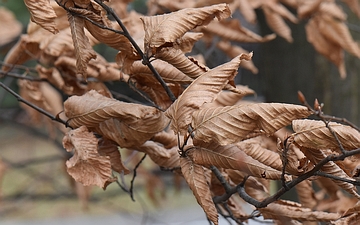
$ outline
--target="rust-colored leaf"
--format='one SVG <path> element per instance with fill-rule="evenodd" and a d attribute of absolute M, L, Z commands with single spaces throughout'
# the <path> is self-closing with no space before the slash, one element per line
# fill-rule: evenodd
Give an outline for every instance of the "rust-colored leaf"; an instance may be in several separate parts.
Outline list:
<path fill-rule="evenodd" d="M 96 185 L 104 189 L 111 183 L 117 179 L 112 177 L 111 169 L 111 165 L 109 157 L 99 155 L 97 151 L 98 147 L 98 141 L 95 137 L 93 133 L 89 132 L 85 126 L 82 126 L 77 129 L 70 131 L 64 136 L 63 141 L 63 145 L 65 149 L 69 152 L 74 152 L 74 155 L 66 163 L 68 173 L 77 181 L 81 183 L 85 186 Z"/>
<path fill-rule="evenodd" d="M 193 118 L 191 125 L 194 142 L 199 140 L 207 142 L 212 140 L 224 145 L 238 142 L 245 139 L 263 134 L 271 134 L 283 127 L 291 123 L 291 121 L 297 118 L 303 118 L 309 116 L 311 113 L 306 107 L 298 105 L 275 103 L 254 103 L 241 105 L 201 109 L 193 113 Z"/>
<path fill-rule="evenodd" d="M 192 82 L 178 98 L 167 110 L 165 113 L 168 117 L 172 119 L 171 124 L 171 128 L 177 133 L 183 134 L 187 131 L 187 127 L 191 122 L 191 114 L 196 110 L 200 108 L 204 103 L 213 101 L 214 97 L 223 89 L 228 82 L 230 80 L 235 76 L 239 65 L 242 59 L 247 59 L 251 58 L 251 55 L 242 54 L 229 62 L 219 66 L 205 73 Z"/>
<path fill-rule="evenodd" d="M 0 21 L 2 28 L 0 31 L 0 38 L 1 36 L 0 42 L 0 46 L 2 46 L 12 41 L 21 34 L 22 28 L 22 26 L 20 22 L 16 20 L 16 19 L 13 13 L 9 10 L 4 7 L 0 7 L 0 14 L 1 16 Z"/>
<path fill-rule="evenodd" d="M 181 170 L 184 177 L 186 181 L 193 193 L 198 203 L 203 209 L 207 216 L 214 224 L 218 225 L 218 214 L 212 199 L 212 196 L 204 174 L 204 170 L 202 166 L 192 162 L 190 158 L 186 157 L 181 157 L 180 160 Z"/>
<path fill-rule="evenodd" d="M 110 158 L 111 168 L 115 171 L 121 174 L 129 174 L 130 172 L 124 164 L 123 164 L 120 152 L 117 145 L 113 141 L 106 139 L 101 139 L 99 143 L 98 149 L 98 153 L 102 156 L 107 156 Z"/>

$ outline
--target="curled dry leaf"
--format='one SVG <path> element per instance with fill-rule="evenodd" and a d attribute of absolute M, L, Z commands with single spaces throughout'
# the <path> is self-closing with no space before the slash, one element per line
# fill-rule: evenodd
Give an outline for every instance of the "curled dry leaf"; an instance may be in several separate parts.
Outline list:
<path fill-rule="evenodd" d="M 205 73 L 192 82 L 171 106 L 167 109 L 165 113 L 168 117 L 172 119 L 171 123 L 171 127 L 175 132 L 183 134 L 187 131 L 187 127 L 191 122 L 191 114 L 195 111 L 200 108 L 200 106 L 207 102 L 212 102 L 216 95 L 224 88 L 228 81 L 233 79 L 237 72 L 238 67 L 242 59 L 250 59 L 251 55 L 242 54 L 229 62 L 221 65 Z"/>
<path fill-rule="evenodd" d="M 156 53 L 155 57 L 162 60 L 167 62 L 185 74 L 189 77 L 193 79 L 195 79 L 209 70 L 208 68 L 204 66 L 200 66 L 198 62 L 196 63 L 191 59 L 186 56 L 185 55 L 180 49 L 170 48 L 171 47 L 167 48 L 163 48 Z"/>
<path fill-rule="evenodd" d="M 285 22 L 282 16 L 279 14 L 273 11 L 270 7 L 264 6 L 261 8 L 263 9 L 267 24 L 273 31 L 281 37 L 282 37 L 287 41 L 290 43 L 294 42 L 293 41 L 291 30 L 287 24 Z"/>
<path fill-rule="evenodd" d="M 280 179 L 281 172 L 263 164 L 244 153 L 241 149 L 235 145 L 218 146 L 215 144 L 206 144 L 202 146 L 190 146 L 185 149 L 187 155 L 194 163 L 208 167 L 213 165 L 219 168 L 239 170 L 250 175 L 263 178 L 276 180 Z"/>
<path fill-rule="evenodd" d="M 212 108 L 207 108 L 201 109 L 193 113 L 193 119 L 191 123 L 193 137 L 194 141 L 202 141 L 209 142 L 212 140 L 223 145 L 234 143 L 245 139 L 263 134 L 270 135 L 281 128 L 291 123 L 293 119 L 308 117 L 311 113 L 306 107 L 298 105 L 275 103 L 256 103 L 252 104 L 240 105 Z"/>
<path fill-rule="evenodd" d="M 261 137 L 258 138 L 254 138 L 246 140 L 236 143 L 237 146 L 248 155 L 254 159 L 268 166 L 280 171 L 282 170 L 283 165 L 281 160 L 279 154 L 270 150 L 266 148 L 261 145 L 262 140 Z"/>
<path fill-rule="evenodd" d="M 331 149 L 336 150 L 340 152 L 339 145 L 334 137 L 326 126 L 323 121 L 311 120 L 306 119 L 304 120 L 295 120 L 292 122 L 292 126 L 295 132 L 292 136 L 294 137 L 294 141 L 297 145 L 302 146 L 307 148 L 318 149 Z M 356 149 L 360 147 L 360 133 L 356 130 L 350 126 L 344 125 L 334 122 L 330 122 L 329 125 L 331 129 L 335 132 L 339 140 L 343 144 L 344 149 L 349 150 Z"/>
<path fill-rule="evenodd" d="M 339 177 L 345 179 L 353 181 L 355 181 L 355 180 L 346 174 L 335 162 L 331 161 L 327 163 L 320 169 L 320 170 L 335 177 Z M 313 149 L 307 148 L 306 151 L 303 147 L 302 149 L 304 153 L 307 157 L 309 159 L 316 165 L 318 163 L 327 156 L 322 150 Z M 342 188 L 350 194 L 359 199 L 360 199 L 360 195 L 357 192 L 356 186 L 350 183 L 342 181 L 343 180 L 332 179 L 335 184 Z"/>
<path fill-rule="evenodd" d="M 244 53 L 248 54 L 249 52 L 241 47 L 236 45 L 233 45 L 229 42 L 222 41 L 218 42 L 217 47 L 223 51 L 230 57 L 232 58 L 242 53 Z M 257 74 L 258 73 L 258 69 L 257 68 L 254 64 L 252 60 L 246 61 L 245 59 L 240 65 L 240 67 L 251 71 L 253 74 Z"/>
<path fill-rule="evenodd" d="M 106 139 L 101 139 L 99 142 L 98 149 L 98 153 L 102 156 L 108 156 L 110 160 L 111 166 L 112 169 L 117 172 L 121 174 L 129 174 L 130 172 L 127 167 L 123 164 L 120 152 L 116 143 L 110 140 Z"/>
<path fill-rule="evenodd" d="M 296 187 L 297 195 L 302 206 L 308 208 L 312 209 L 317 205 L 317 201 L 312 185 L 312 181 L 308 180 L 305 180 L 296 185 Z"/>
<path fill-rule="evenodd" d="M 197 27 L 198 26 L 207 25 L 212 19 L 216 17 L 220 20 L 229 17 L 231 13 L 227 5 L 225 3 L 201 8 L 189 8 L 163 15 L 143 17 L 140 19 L 143 21 L 145 33 L 144 45 L 145 47 L 145 52 L 150 53 L 152 52 L 151 48 L 157 48 L 167 43 L 172 43 L 183 36 L 187 32 Z"/>
<path fill-rule="evenodd" d="M 57 16 L 54 10 L 51 6 L 49 0 L 24 0 L 24 2 L 31 14 L 31 20 L 45 29 L 54 34 L 58 32 L 58 30 L 56 27 L 55 19 Z"/>
<path fill-rule="evenodd" d="M 4 7 L 0 7 L 0 14 L 1 16 L 0 21 L 2 28 L 0 31 L 0 38 L 1 36 L 0 42 L 0 46 L 2 46 L 12 41 L 21 34 L 22 28 L 22 26 L 20 22 L 16 20 L 16 19 L 13 13 Z"/>
<path fill-rule="evenodd" d="M 320 4 L 324 3 L 323 2 L 323 0 L 315 0 L 311 1 L 305 0 L 298 0 L 298 5 L 297 12 L 298 16 L 300 19 L 304 19 L 311 16 L 311 15 L 315 13 L 319 10 Z"/>
<path fill-rule="evenodd" d="M 193 193 L 198 203 L 203 209 L 207 216 L 214 224 L 218 225 L 218 214 L 212 199 L 212 196 L 206 179 L 204 174 L 205 174 L 203 167 L 193 162 L 190 158 L 186 157 L 181 157 L 180 160 L 181 170 L 184 177 L 186 181 Z"/>
<path fill-rule="evenodd" d="M 300 204 L 294 202 L 282 200 L 278 200 L 272 203 L 271 203 L 265 208 L 258 209 L 263 215 L 265 219 L 276 219 L 279 217 L 285 217 L 297 220 L 304 221 L 326 221 L 330 222 L 331 220 L 335 220 L 340 218 L 340 214 L 336 213 L 330 213 L 319 211 L 312 211 L 311 209 L 302 207 Z"/>
<path fill-rule="evenodd" d="M 246 28 L 241 26 L 240 22 L 238 20 L 232 19 L 234 20 L 228 20 L 224 21 L 214 22 L 203 28 L 201 29 L 205 32 L 211 32 L 209 33 L 215 34 L 225 39 L 232 41 L 242 42 L 249 43 L 261 43 L 269 41 L 274 39 L 277 36 L 274 34 L 267 35 L 263 37 L 259 35 Z"/>
<path fill-rule="evenodd" d="M 255 10 L 251 5 L 248 0 L 237 0 L 239 1 L 234 1 L 238 3 L 238 8 L 241 13 L 244 17 L 247 22 L 254 24 L 256 23 L 257 17 L 255 11 Z"/>
<path fill-rule="evenodd" d="M 72 37 L 74 45 L 74 49 L 76 58 L 76 63 L 77 73 L 81 74 L 86 80 L 87 76 L 87 66 L 88 62 L 92 59 L 95 59 L 97 55 L 91 46 L 88 38 L 85 34 L 84 27 L 84 19 L 76 16 L 71 15 L 73 14 L 68 13 L 68 18 L 70 25 Z"/>
<path fill-rule="evenodd" d="M 83 126 L 73 130 L 69 131 L 63 138 L 63 145 L 65 149 L 69 152 L 74 152 L 74 155 L 66 163 L 68 173 L 78 182 L 82 183 L 85 186 L 96 185 L 104 189 L 111 183 L 117 179 L 112 177 L 110 160 L 108 156 L 100 156 L 97 150 L 98 148 L 98 141 L 93 133 L 89 132 L 85 126 Z"/>

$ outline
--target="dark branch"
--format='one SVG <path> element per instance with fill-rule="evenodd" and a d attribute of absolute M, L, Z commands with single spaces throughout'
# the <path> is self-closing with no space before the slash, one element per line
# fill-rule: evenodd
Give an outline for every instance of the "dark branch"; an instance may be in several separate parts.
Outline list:
<path fill-rule="evenodd" d="M 144 155 L 141 159 L 136 165 L 133 172 L 133 176 L 131 182 L 130 188 L 129 190 L 131 199 L 135 202 L 134 196 L 133 194 L 133 190 L 135 178 L 137 174 L 137 169 L 141 164 L 145 158 L 146 158 L 147 154 L 144 154 Z"/>
<path fill-rule="evenodd" d="M 30 107 L 34 109 L 40 113 L 46 116 L 52 120 L 63 124 L 67 127 L 73 129 L 72 127 L 68 125 L 68 123 L 57 116 L 55 116 L 43 109 L 35 105 L 21 97 L 20 95 L 15 92 L 10 88 L 1 82 L 0 81 L 0 86 L 3 88 L 17 99 L 17 101 L 22 102 Z"/>
<path fill-rule="evenodd" d="M 132 37 L 124 25 L 121 20 L 111 7 L 108 6 L 100 0 L 95 0 L 96 4 L 97 3 L 107 11 L 107 13 L 111 15 L 117 22 L 120 26 L 123 31 L 123 34 L 131 43 L 142 59 L 144 64 L 147 65 L 154 75 L 155 77 L 160 83 L 166 92 L 172 102 L 173 102 L 177 99 L 176 98 L 170 89 L 162 78 L 157 71 L 153 66 L 149 60 L 149 58 L 143 53 L 141 49 L 137 44 L 135 40 Z"/>

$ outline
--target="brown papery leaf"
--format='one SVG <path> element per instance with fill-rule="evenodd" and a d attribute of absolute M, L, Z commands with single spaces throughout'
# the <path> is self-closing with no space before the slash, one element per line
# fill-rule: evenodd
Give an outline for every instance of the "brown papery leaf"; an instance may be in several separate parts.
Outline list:
<path fill-rule="evenodd" d="M 341 78 L 345 78 L 346 76 L 344 57 L 344 52 L 341 46 L 329 40 L 322 35 L 319 30 L 319 19 L 316 15 L 315 17 L 311 18 L 305 26 L 307 39 L 314 47 L 316 50 L 318 52 L 328 59 L 330 61 L 336 65 L 339 71 Z"/>
<path fill-rule="evenodd" d="M 282 216 L 293 219 L 297 220 L 306 221 L 328 221 L 335 220 L 340 218 L 340 214 L 336 213 L 330 213 L 319 211 L 313 211 L 308 208 L 301 207 L 301 205 L 294 202 L 282 200 L 278 200 L 272 203 L 271 203 L 265 208 L 258 209 L 263 215 L 265 219 L 276 219 Z"/>
<path fill-rule="evenodd" d="M 273 11 L 270 7 L 266 6 L 263 6 L 262 9 L 263 9 L 267 24 L 276 34 L 283 38 L 290 43 L 294 42 L 291 34 L 291 30 L 287 24 L 285 22 L 282 16 Z"/>
<path fill-rule="evenodd" d="M 238 6 L 239 10 L 244 17 L 246 21 L 250 23 L 255 24 L 257 17 L 255 11 L 255 10 L 250 4 L 248 0 L 238 0 Z"/>
<path fill-rule="evenodd" d="M 70 25 L 72 37 L 74 45 L 74 49 L 76 57 L 76 59 L 77 73 L 81 74 L 86 80 L 87 76 L 87 72 L 86 71 L 88 62 L 92 59 L 96 59 L 96 54 L 94 50 L 92 48 L 89 42 L 89 40 L 85 34 L 84 29 L 84 19 L 76 16 L 71 15 L 73 14 L 68 13 L 68 18 Z"/>
<path fill-rule="evenodd" d="M 320 170 L 335 177 L 340 177 L 344 179 L 355 181 L 355 180 L 346 174 L 335 162 L 331 161 L 327 163 L 320 169 Z M 307 157 L 309 159 L 315 163 L 313 164 L 317 164 L 327 156 L 323 151 L 317 149 L 313 149 L 307 148 L 304 152 L 304 153 Z M 360 196 L 357 192 L 356 186 L 350 183 L 335 179 L 332 179 L 335 184 L 342 188 L 350 194 L 354 196 L 360 200 Z"/>
<path fill-rule="evenodd" d="M 217 35 L 225 39 L 233 41 L 251 43 L 261 43 L 269 41 L 274 39 L 277 36 L 274 34 L 267 35 L 263 37 L 259 35 L 246 28 L 241 26 L 239 20 L 238 20 L 232 19 L 234 20 L 230 20 L 210 23 L 209 25 L 201 29 L 203 30 Z"/>
<path fill-rule="evenodd" d="M 2 28 L 0 31 L 0 38 L 1 36 L 0 42 L 0 46 L 2 46 L 12 41 L 21 34 L 22 28 L 22 26 L 20 22 L 16 20 L 16 19 L 13 13 L 9 10 L 4 7 L 0 7 L 0 14 L 1 16 L 0 21 Z"/>
<path fill-rule="evenodd" d="M 114 99 L 107 98 L 92 90 L 82 96 L 73 96 L 64 102 L 64 108 L 65 114 L 69 119 L 68 121 L 69 125 L 75 128 L 84 125 L 91 127 L 97 127 L 99 123 L 113 118 L 121 120 L 121 122 L 126 124 L 129 128 L 143 132 L 152 132 L 156 133 L 163 130 L 168 124 L 168 120 L 162 112 L 153 107 L 130 103 L 121 102 Z"/>
<path fill-rule="evenodd" d="M 200 106 L 207 102 L 211 102 L 215 97 L 232 78 L 236 75 L 238 67 L 242 59 L 250 59 L 251 55 L 242 54 L 229 62 L 221 65 L 205 73 L 192 82 L 171 106 L 167 109 L 165 113 L 168 117 L 172 119 L 171 124 L 171 128 L 177 133 L 183 134 L 187 131 L 187 127 L 191 122 L 191 114 L 195 111 L 200 108 Z"/>
<path fill-rule="evenodd" d="M 283 166 L 279 154 L 268 149 L 262 146 L 261 143 L 262 140 L 260 136 L 259 138 L 254 138 L 246 140 L 236 143 L 236 145 L 248 155 L 252 157 L 254 159 L 264 164 L 277 170 L 281 171 Z"/>
<path fill-rule="evenodd" d="M 182 50 L 182 52 L 187 53 L 191 52 L 193 47 L 195 43 L 203 37 L 203 35 L 202 33 L 194 32 L 188 32 L 184 34 L 184 36 L 176 40 L 176 41 L 174 44 L 174 48 Z"/>
<path fill-rule="evenodd" d="M 298 16 L 300 19 L 304 19 L 311 16 L 311 15 L 315 13 L 319 10 L 320 4 L 324 3 L 323 2 L 323 0 L 315 0 L 311 1 L 305 0 L 298 0 L 298 5 L 297 12 Z"/>
<path fill-rule="evenodd" d="M 295 186 L 299 200 L 299 201 L 302 205 L 304 207 L 312 209 L 317 205 L 317 201 L 312 185 L 312 181 L 308 180 L 304 180 Z"/>
<path fill-rule="evenodd" d="M 24 2 L 29 11 L 31 15 L 31 20 L 45 29 L 51 32 L 51 33 L 56 34 L 58 31 L 56 27 L 55 19 L 57 16 L 55 13 L 54 9 L 51 7 L 50 2 L 49 0 L 24 0 Z"/>
<path fill-rule="evenodd" d="M 197 146 L 191 146 L 186 149 L 186 153 L 191 160 L 195 163 L 208 167 L 213 165 L 219 168 L 239 170 L 253 176 L 258 177 L 277 180 L 280 179 L 281 172 L 265 165 L 247 155 L 240 149 L 236 145 L 218 146 L 215 144 L 209 144 L 211 145 Z"/>
<path fill-rule="evenodd" d="M 99 155 L 97 151 L 98 145 L 98 141 L 93 133 L 89 132 L 85 126 L 70 131 L 64 136 L 63 141 L 63 145 L 65 149 L 69 152 L 74 152 L 74 155 L 66 163 L 67 171 L 76 181 L 81 183 L 85 186 L 96 185 L 104 189 L 112 182 L 113 182 L 117 179 L 112 177 L 110 160 L 108 156 L 103 156 Z"/>
<path fill-rule="evenodd" d="M 315 149 L 331 149 L 336 150 L 340 152 L 339 145 L 334 137 L 329 130 L 325 125 L 324 121 L 313 120 L 295 120 L 291 123 L 295 133 L 293 134 L 295 143 L 300 146 Z M 330 122 L 329 125 L 336 134 L 339 140 L 342 144 L 345 149 L 348 150 L 356 149 L 360 147 L 360 133 L 356 130 L 349 126 L 334 122 Z"/>
<path fill-rule="evenodd" d="M 110 140 L 106 139 L 102 139 L 99 141 L 98 152 L 101 156 L 107 156 L 110 158 L 111 168 L 115 171 L 121 174 L 129 174 L 130 172 L 127 167 L 123 164 L 120 152 L 116 143 Z"/>
<path fill-rule="evenodd" d="M 158 72 L 165 82 L 177 83 L 182 84 L 189 84 L 194 80 L 182 72 L 170 64 L 164 61 L 160 60 L 155 60 L 151 63 Z M 123 70 L 124 72 L 130 75 L 135 75 L 142 74 L 150 76 L 153 76 L 153 74 L 149 68 L 149 67 L 145 65 L 140 61 L 134 61 L 129 69 L 125 70 Z"/>
<path fill-rule="evenodd" d="M 252 104 L 200 109 L 192 114 L 193 119 L 191 123 L 193 137 L 194 141 L 204 141 L 206 142 L 215 141 L 223 145 L 234 143 L 245 139 L 263 134 L 270 135 L 281 128 L 291 123 L 293 119 L 308 117 L 311 113 L 306 107 L 298 105 L 277 103 L 254 103 Z"/>
<path fill-rule="evenodd" d="M 219 4 L 201 8 L 191 8 L 185 9 L 175 12 L 170 13 L 165 15 L 161 15 L 148 17 L 142 17 L 141 20 L 143 21 L 145 33 L 144 45 L 145 47 L 145 52 L 149 53 L 149 49 L 160 47 L 166 43 L 172 43 L 183 36 L 187 32 L 199 26 L 206 25 L 211 22 L 210 21 L 216 17 L 220 20 L 229 17 L 231 13 L 227 5 L 228 4 Z"/>
<path fill-rule="evenodd" d="M 187 157 L 181 157 L 180 160 L 181 170 L 184 177 L 186 181 L 193 193 L 198 203 L 203 209 L 207 216 L 214 224 L 218 225 L 218 214 L 212 199 L 212 196 L 206 179 L 204 174 L 205 174 L 203 167 L 191 161 L 191 159 Z"/>
<path fill-rule="evenodd" d="M 360 5 L 358 0 L 341 0 L 346 3 L 351 10 L 356 14 L 359 19 L 360 17 Z"/>
<path fill-rule="evenodd" d="M 150 155 L 151 160 L 159 166 L 166 169 L 179 169 L 180 167 L 180 157 L 178 152 L 178 148 L 179 147 L 175 146 L 166 151 L 168 155 L 168 158 L 166 158 L 162 156 L 153 154 L 154 155 Z"/>
<path fill-rule="evenodd" d="M 248 54 L 249 52 L 241 47 L 236 45 L 232 45 L 230 42 L 220 41 L 219 43 L 218 41 L 217 47 L 223 51 L 230 57 L 232 58 L 239 54 L 244 53 Z M 253 74 L 257 74 L 258 73 L 258 69 L 257 68 L 254 64 L 252 60 L 246 61 L 245 59 L 240 65 L 240 67 L 251 71 Z"/>
<path fill-rule="evenodd" d="M 167 62 L 188 76 L 193 79 L 195 79 L 209 70 L 207 67 L 203 67 L 198 65 L 199 64 L 194 63 L 194 61 L 187 57 L 180 49 L 170 48 L 162 48 L 161 50 L 156 53 L 155 57 L 162 60 Z"/>
<path fill-rule="evenodd" d="M 339 45 L 351 54 L 359 58 L 360 58 L 360 50 L 359 46 L 353 39 L 347 26 L 344 21 L 341 21 L 328 14 L 322 13 L 320 18 L 319 21 L 319 29 L 320 33 L 324 35 L 326 38 Z"/>

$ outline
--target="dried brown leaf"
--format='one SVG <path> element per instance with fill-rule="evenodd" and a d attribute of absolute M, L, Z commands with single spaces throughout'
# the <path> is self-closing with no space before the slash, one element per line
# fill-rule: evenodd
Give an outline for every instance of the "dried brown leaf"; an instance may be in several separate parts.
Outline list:
<path fill-rule="evenodd" d="M 193 193 L 198 203 L 203 209 L 207 216 L 214 224 L 218 225 L 218 214 L 212 199 L 212 196 L 204 174 L 204 170 L 202 166 L 197 164 L 193 162 L 187 157 L 181 157 L 180 160 L 181 170 L 184 177 L 186 181 Z"/>
<path fill-rule="evenodd" d="M 276 219 L 281 216 L 297 220 L 306 221 L 329 221 L 338 219 L 341 216 L 337 213 L 330 213 L 319 211 L 313 211 L 308 208 L 301 207 L 301 205 L 294 202 L 282 200 L 278 200 L 268 205 L 266 208 L 257 209 L 263 214 L 265 219 Z"/>
<path fill-rule="evenodd" d="M 239 170 L 253 176 L 270 179 L 274 179 L 276 180 L 280 178 L 281 172 L 263 164 L 247 155 L 240 149 L 235 145 L 218 146 L 215 144 L 209 144 L 211 145 L 195 146 L 189 146 L 185 151 L 188 156 L 194 163 L 202 165 L 208 167 L 213 165 L 219 168 Z"/>
<path fill-rule="evenodd" d="M 191 114 L 195 111 L 200 108 L 200 106 L 207 102 L 211 102 L 215 97 L 225 86 L 236 74 L 238 67 L 242 59 L 247 58 L 251 58 L 251 55 L 242 54 L 229 62 L 219 66 L 205 73 L 192 82 L 171 106 L 167 110 L 165 113 L 168 117 L 172 119 L 171 124 L 171 128 L 177 133 L 183 134 L 187 131 L 187 127 L 191 122 Z"/>
<path fill-rule="evenodd" d="M 16 20 L 16 19 L 13 13 L 9 10 L 4 7 L 0 7 L 0 14 L 1 16 L 0 21 L 2 28 L 0 31 L 0 38 L 1 36 L 0 42 L 0 46 L 2 46 L 14 40 L 15 40 L 16 37 L 20 36 L 22 30 L 22 26 L 20 22 Z"/>
<path fill-rule="evenodd" d="M 297 194 L 299 201 L 303 207 L 309 208 L 312 209 L 317 205 L 317 201 L 312 185 L 312 181 L 308 180 L 305 180 L 297 184 L 295 188 L 296 188 Z"/>
<path fill-rule="evenodd" d="M 261 143 L 262 140 L 260 136 L 260 138 L 254 138 L 246 140 L 236 143 L 237 146 L 248 155 L 254 159 L 264 164 L 277 170 L 281 171 L 283 166 L 279 154 L 268 149 L 262 146 Z"/>
<path fill-rule="evenodd" d="M 297 12 L 298 16 L 300 19 L 304 19 L 311 16 L 311 15 L 315 13 L 319 10 L 320 4 L 324 1 L 320 0 L 316 0 L 312 1 L 306 0 L 298 0 L 298 5 Z"/>
<path fill-rule="evenodd" d="M 335 177 L 339 177 L 345 179 L 354 181 L 354 179 L 348 176 L 335 162 L 331 161 L 327 163 L 320 169 L 320 170 L 326 173 Z M 308 159 L 310 159 L 315 164 L 317 164 L 327 156 L 323 151 L 314 149 L 307 148 L 304 152 Z M 342 188 L 350 194 L 354 196 L 360 200 L 360 196 L 357 192 L 356 186 L 350 183 L 335 179 L 332 179 L 335 184 Z"/>
<path fill-rule="evenodd" d="M 74 155 L 66 163 L 68 173 L 78 182 L 82 183 L 85 186 L 96 185 L 104 189 L 112 182 L 116 180 L 112 176 L 111 169 L 111 165 L 109 157 L 99 155 L 97 151 L 98 147 L 98 141 L 93 133 L 89 132 L 85 125 L 74 130 L 69 131 L 63 138 L 63 145 L 65 149 L 69 152 L 74 152 Z"/>
<path fill-rule="evenodd" d="M 238 142 L 245 139 L 263 134 L 271 134 L 283 127 L 291 123 L 291 121 L 297 118 L 303 118 L 309 116 L 311 113 L 306 107 L 298 105 L 275 103 L 254 103 L 241 105 L 201 109 L 193 113 L 193 119 L 191 123 L 193 137 L 194 141 L 203 141 L 208 142 L 212 140 L 224 145 Z"/>
<path fill-rule="evenodd" d="M 71 15 L 73 14 L 68 13 L 68 18 L 70 25 L 72 37 L 74 45 L 74 49 L 76 58 L 76 63 L 77 73 L 81 74 L 86 80 L 87 76 L 87 66 L 88 62 L 92 59 L 95 59 L 97 55 L 91 46 L 88 38 L 85 34 L 84 27 L 84 19 L 76 16 Z"/>
<path fill-rule="evenodd" d="M 110 160 L 112 170 L 113 170 L 121 174 L 129 174 L 130 172 L 127 167 L 123 164 L 120 152 L 116 143 L 110 140 L 106 139 L 100 139 L 98 147 L 98 151 L 99 155 L 104 156 L 108 156 Z"/>
<path fill-rule="evenodd" d="M 315 18 L 311 18 L 305 26 L 307 39 L 314 47 L 316 50 L 318 52 L 324 56 L 330 61 L 335 64 L 338 68 L 340 75 L 343 78 L 347 77 L 346 76 L 344 57 L 344 52 L 341 46 L 329 40 L 324 36 L 320 33 L 319 28 L 318 18 L 316 16 Z"/>
<path fill-rule="evenodd" d="M 263 37 L 259 35 L 246 28 L 241 26 L 239 20 L 232 19 L 234 20 L 229 20 L 217 22 L 210 23 L 209 25 L 203 28 L 202 27 L 202 31 L 210 33 L 215 34 L 225 39 L 233 41 L 249 43 L 261 43 L 269 41 L 274 39 L 277 36 L 274 34 L 267 35 Z"/>
<path fill-rule="evenodd" d="M 245 20 L 249 22 L 250 23 L 255 24 L 257 17 L 255 11 L 255 10 L 251 5 L 248 0 L 238 0 L 238 8 L 241 14 L 244 16 Z"/>
<path fill-rule="evenodd" d="M 145 41 L 144 39 L 145 52 L 150 53 L 153 51 L 149 49 L 160 47 L 166 43 L 172 43 L 183 36 L 187 32 L 197 27 L 198 26 L 207 25 L 212 19 L 216 17 L 220 20 L 229 17 L 231 13 L 227 5 L 225 4 L 219 4 L 201 8 L 189 8 L 174 12 L 164 15 L 153 16 L 149 17 L 142 17 L 141 20 L 143 21 L 145 33 Z"/>
<path fill-rule="evenodd" d="M 267 6 L 263 6 L 262 9 L 263 9 L 267 24 L 276 34 L 283 38 L 290 43 L 294 42 L 291 34 L 291 30 L 287 24 L 285 22 L 282 16 L 277 13 Z"/>
<path fill-rule="evenodd" d="M 24 2 L 29 11 L 31 15 L 31 20 L 45 29 L 54 34 L 55 34 L 59 31 L 56 27 L 55 19 L 57 16 L 54 10 L 51 6 L 49 0 L 24 0 Z"/>
<path fill-rule="evenodd" d="M 334 137 L 329 130 L 325 125 L 324 121 L 313 120 L 295 120 L 291 123 L 295 132 L 293 135 L 296 144 L 307 148 L 318 149 L 331 149 L 335 150 L 340 151 L 339 145 Z M 350 126 L 344 125 L 334 122 L 330 122 L 329 125 L 336 134 L 345 149 L 348 150 L 356 149 L 360 147 L 360 133 L 356 130 Z"/>

